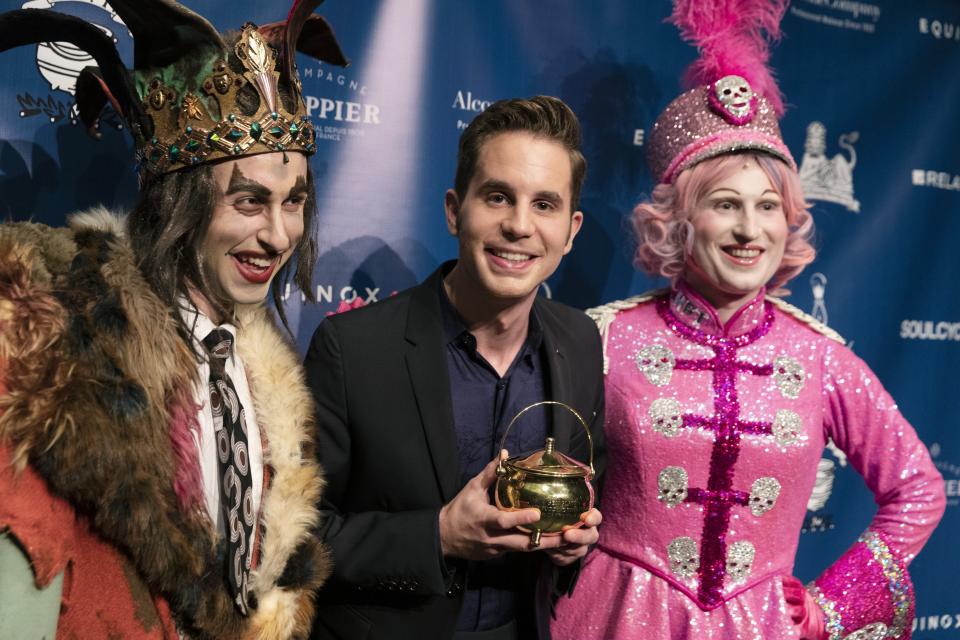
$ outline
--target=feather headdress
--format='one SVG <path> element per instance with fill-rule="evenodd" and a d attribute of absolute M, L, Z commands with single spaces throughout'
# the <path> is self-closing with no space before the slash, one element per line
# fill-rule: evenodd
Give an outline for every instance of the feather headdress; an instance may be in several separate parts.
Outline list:
<path fill-rule="evenodd" d="M 678 27 L 683 38 L 698 48 L 700 56 L 685 72 L 685 84 L 692 88 L 670 103 L 657 120 L 651 133 L 648 159 L 658 182 L 671 183 L 684 170 L 703 160 L 725 153 L 742 150 L 760 150 L 771 154 L 796 169 L 796 164 L 782 140 L 777 119 L 783 112 L 783 100 L 769 66 L 769 43 L 780 38 L 780 23 L 787 6 L 787 0 L 676 0 L 669 21 Z"/>

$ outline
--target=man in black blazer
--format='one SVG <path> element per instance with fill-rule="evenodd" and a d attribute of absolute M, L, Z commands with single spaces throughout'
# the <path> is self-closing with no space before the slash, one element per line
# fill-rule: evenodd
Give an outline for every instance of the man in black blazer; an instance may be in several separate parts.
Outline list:
<path fill-rule="evenodd" d="M 595 467 L 603 468 L 603 385 L 600 341 L 594 325 L 583 313 L 537 296 L 538 290 L 570 249 L 584 217 L 576 207 L 585 171 L 576 116 L 560 100 L 539 96 L 530 99 L 499 101 L 477 116 L 461 137 L 455 188 L 445 194 L 446 222 L 459 244 L 458 260 L 443 265 L 420 285 L 371 306 L 327 318 L 315 333 L 306 360 L 307 376 L 318 406 L 318 456 L 327 476 L 320 535 L 334 553 L 334 574 L 319 594 L 313 638 L 498 639 L 547 637 L 550 599 L 572 589 L 581 558 L 596 540 L 601 515 L 595 508 L 583 515 L 584 525 L 558 536 L 544 536 L 538 549 L 515 526 L 537 521 L 537 510 L 499 511 L 490 501 L 501 439 L 512 417 L 534 401 L 557 400 L 569 404 L 587 420 L 593 437 Z M 558 449 L 586 462 L 590 455 L 586 434 L 571 413 L 536 409 L 517 422 L 506 443 L 514 454 L 543 447 L 545 435 L 554 436 Z"/>

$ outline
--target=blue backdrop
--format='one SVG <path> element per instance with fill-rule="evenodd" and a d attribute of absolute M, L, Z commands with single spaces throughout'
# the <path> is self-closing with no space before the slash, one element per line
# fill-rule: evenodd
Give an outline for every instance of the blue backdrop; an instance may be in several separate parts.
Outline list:
<path fill-rule="evenodd" d="M 320 136 L 319 151 L 312 161 L 319 187 L 321 257 L 314 277 L 319 304 L 302 304 L 298 294 L 286 301 L 296 338 L 303 349 L 316 325 L 343 300 L 373 301 L 414 284 L 457 250 L 442 221 L 442 195 L 452 184 L 459 131 L 491 100 L 546 92 L 566 100 L 582 119 L 589 170 L 581 204 L 587 218 L 574 248 L 543 292 L 578 307 L 587 307 L 661 285 L 633 271 L 625 215 L 652 186 L 645 160 L 644 138 L 659 111 L 680 91 L 679 76 L 696 54 L 665 21 L 670 2 L 622 0 L 331 0 L 323 8 L 353 64 L 346 70 L 299 59 L 304 89 Z M 783 23 L 785 36 L 771 58 L 789 105 L 782 132 L 798 160 L 817 225 L 818 260 L 792 283 L 792 302 L 829 322 L 876 371 L 928 446 L 946 482 L 948 508 L 943 522 L 911 569 L 918 592 L 916 639 L 960 638 L 960 599 L 956 594 L 960 524 L 960 396 L 955 376 L 960 366 L 960 300 L 957 279 L 960 262 L 960 4 L 954 0 L 795 0 Z M 107 118 L 99 142 L 72 121 L 74 77 L 89 61 L 72 47 L 57 44 L 17 49 L 0 57 L 0 214 L 60 224 L 69 211 L 101 202 L 113 207 L 128 207 L 137 195 L 130 143 L 116 118 Z M 853 541 L 873 514 L 872 498 L 840 452 L 824 453 L 824 481 L 811 504 L 795 572 L 810 580 Z M 282 2 L 186 0 L 221 30 L 282 19 L 289 7 Z M 102 0 L 0 0 L 0 10 L 28 7 L 52 8 L 84 17 L 111 31 L 127 61 L 131 59 L 132 38 Z"/>

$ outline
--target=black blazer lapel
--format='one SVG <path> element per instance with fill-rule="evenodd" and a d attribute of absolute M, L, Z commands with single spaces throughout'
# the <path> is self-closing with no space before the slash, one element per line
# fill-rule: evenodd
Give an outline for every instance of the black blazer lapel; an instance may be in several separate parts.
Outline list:
<path fill-rule="evenodd" d="M 562 327 L 558 326 L 558 320 L 538 298 L 535 304 L 535 311 L 541 324 L 544 336 L 544 351 L 547 362 L 549 389 L 547 399 L 565 403 L 581 413 L 589 408 L 577 406 L 577 399 L 572 378 L 573 373 L 565 352 L 567 346 L 561 336 L 563 332 Z M 561 407 L 554 407 L 551 422 L 553 428 L 552 435 L 555 439 L 557 449 L 565 453 L 569 453 L 572 434 L 583 429 L 570 412 Z M 589 420 L 589 416 L 584 416 L 584 420 Z"/>
<path fill-rule="evenodd" d="M 444 502 L 449 502 L 459 490 L 459 462 L 448 374 L 438 293 L 443 267 L 441 267 L 411 293 L 405 337 L 410 345 L 405 357 L 428 448 L 431 456 L 436 477 Z"/>

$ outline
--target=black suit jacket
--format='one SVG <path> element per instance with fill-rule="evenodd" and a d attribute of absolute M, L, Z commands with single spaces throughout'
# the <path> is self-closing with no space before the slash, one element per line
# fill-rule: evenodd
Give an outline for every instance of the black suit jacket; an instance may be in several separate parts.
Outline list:
<path fill-rule="evenodd" d="M 464 586 L 463 564 L 453 560 L 448 574 L 440 566 L 438 511 L 460 491 L 461 484 L 439 297 L 443 266 L 420 285 L 373 305 L 323 320 L 313 337 L 305 362 L 308 381 L 317 402 L 318 432 L 317 452 L 328 482 L 322 498 L 320 535 L 334 552 L 334 574 L 318 595 L 318 612 L 313 631 L 314 638 L 371 639 L 448 638 L 454 633 Z M 596 326 L 582 312 L 538 297 L 535 306 L 543 328 L 549 398 L 569 403 L 588 421 L 594 441 L 594 460 L 598 472 L 604 467 L 602 350 Z M 555 410 L 552 428 L 558 449 L 586 462 L 589 454 L 585 433 L 569 412 Z M 548 573 L 546 581 L 556 593 L 571 589 L 579 567 L 557 571 L 543 554 L 534 556 Z M 546 602 L 539 603 L 538 617 L 545 619 Z"/>

